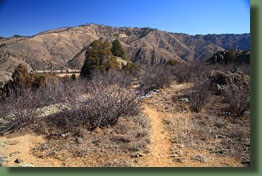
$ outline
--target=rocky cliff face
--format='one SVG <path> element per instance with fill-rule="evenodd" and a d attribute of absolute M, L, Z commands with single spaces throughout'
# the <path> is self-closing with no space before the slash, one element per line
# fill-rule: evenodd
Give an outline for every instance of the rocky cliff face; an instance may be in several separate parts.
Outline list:
<path fill-rule="evenodd" d="M 234 34 L 212 35 L 192 35 L 172 33 L 162 31 L 150 28 L 129 28 L 125 27 L 119 28 L 101 25 L 89 24 L 75 27 L 62 28 L 46 31 L 35 35 L 31 37 L 15 36 L 7 38 L 0 38 L 0 71 L 12 72 L 19 63 L 22 63 L 34 69 L 58 69 L 65 68 L 80 69 L 84 61 L 85 52 L 90 43 L 98 39 L 102 39 L 111 41 L 118 38 L 126 52 L 127 58 L 135 62 L 143 64 L 157 64 L 172 59 L 181 62 L 196 60 L 205 60 L 212 54 L 215 52 L 224 50 L 232 47 L 245 50 L 249 49 L 250 34 L 246 34 L 232 35 Z"/>
<path fill-rule="evenodd" d="M 243 51 L 241 50 L 232 49 L 228 51 L 219 51 L 215 53 L 213 53 L 215 54 L 206 61 L 214 64 L 217 63 L 223 64 L 232 63 L 232 62 L 238 65 L 245 64 L 250 64 L 250 51 L 246 51 L 246 50 Z"/>

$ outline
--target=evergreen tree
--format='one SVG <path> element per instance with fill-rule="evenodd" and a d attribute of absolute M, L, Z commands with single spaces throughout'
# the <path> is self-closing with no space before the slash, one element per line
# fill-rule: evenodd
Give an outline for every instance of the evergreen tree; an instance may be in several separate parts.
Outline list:
<path fill-rule="evenodd" d="M 82 78 L 86 78 L 91 79 L 91 74 L 93 70 L 100 70 L 105 71 L 103 70 L 108 70 L 111 68 L 116 69 L 120 69 L 118 62 L 117 63 L 116 58 L 112 53 L 110 47 L 110 43 L 107 41 L 103 42 L 102 40 L 96 40 L 90 45 L 86 52 L 86 58 L 83 67 L 81 68 L 80 77 Z"/>
<path fill-rule="evenodd" d="M 111 50 L 114 56 L 117 56 L 123 58 L 121 59 L 126 59 L 125 53 L 119 40 L 117 39 L 112 42 L 112 46 Z"/>

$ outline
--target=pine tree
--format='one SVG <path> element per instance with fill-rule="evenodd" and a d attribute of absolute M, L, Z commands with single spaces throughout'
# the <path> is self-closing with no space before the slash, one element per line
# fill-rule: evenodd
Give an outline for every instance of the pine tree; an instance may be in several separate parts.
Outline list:
<path fill-rule="evenodd" d="M 86 78 L 91 79 L 91 75 L 93 70 L 100 70 L 105 71 L 103 70 L 108 70 L 111 68 L 116 69 L 120 69 L 118 62 L 117 63 L 116 58 L 112 53 L 110 47 L 110 43 L 107 41 L 103 42 L 102 40 L 96 40 L 90 45 L 86 52 L 86 58 L 83 67 L 81 68 L 80 77 L 82 78 Z"/>
<path fill-rule="evenodd" d="M 119 40 L 117 39 L 112 42 L 112 46 L 111 50 L 114 56 L 117 56 L 123 58 L 121 59 L 126 59 L 125 53 Z"/>

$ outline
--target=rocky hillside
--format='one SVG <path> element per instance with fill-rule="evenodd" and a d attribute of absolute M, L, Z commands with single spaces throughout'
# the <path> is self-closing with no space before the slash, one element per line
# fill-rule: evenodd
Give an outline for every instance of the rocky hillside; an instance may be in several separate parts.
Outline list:
<path fill-rule="evenodd" d="M 214 54 L 214 55 L 207 60 L 208 62 L 213 63 L 221 63 L 225 64 L 234 62 L 235 63 L 239 65 L 243 64 L 241 63 L 250 64 L 250 51 L 245 51 L 233 49 L 228 50 L 230 51 L 219 51 L 215 53 Z"/>
<path fill-rule="evenodd" d="M 119 28 L 93 24 L 88 24 L 75 27 L 68 27 L 45 31 L 30 37 L 26 37 L 17 35 L 7 38 L 0 38 L 0 71 L 5 73 L 12 72 L 19 63 L 22 63 L 34 69 L 40 69 L 40 70 L 53 68 L 58 69 L 65 68 L 80 69 L 84 61 L 85 52 L 90 43 L 98 39 L 106 39 L 111 41 L 118 38 L 126 52 L 127 58 L 132 60 L 134 62 L 145 64 L 152 64 L 164 62 L 171 59 L 181 62 L 196 60 L 206 60 L 212 53 L 219 51 L 227 50 L 233 47 L 238 49 L 249 50 L 250 34 L 241 34 L 203 35 L 191 35 L 166 32 L 150 28 L 131 28 L 125 27 Z"/>

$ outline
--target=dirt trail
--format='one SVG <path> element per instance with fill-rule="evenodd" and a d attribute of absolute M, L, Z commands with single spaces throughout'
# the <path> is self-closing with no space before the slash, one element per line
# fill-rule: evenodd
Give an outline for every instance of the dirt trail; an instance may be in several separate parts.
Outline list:
<path fill-rule="evenodd" d="M 242 167 L 244 166 L 234 158 L 226 156 L 219 156 L 213 153 L 212 154 L 204 150 L 191 148 L 189 147 L 185 147 L 177 148 L 177 151 L 182 151 L 182 157 L 179 157 L 184 161 L 180 162 L 176 162 L 178 158 L 171 157 L 173 153 L 169 150 L 174 147 L 175 144 L 172 144 L 169 138 L 169 132 L 164 123 L 164 121 L 167 117 L 178 118 L 192 115 L 189 113 L 180 113 L 178 112 L 174 113 L 166 112 L 161 110 L 159 111 L 156 105 L 158 102 L 149 103 L 146 101 L 144 105 L 144 112 L 148 117 L 151 123 L 150 138 L 152 142 L 149 146 L 151 150 L 151 153 L 141 158 L 137 166 L 140 167 L 226 167 L 231 166 L 238 167 Z M 192 86 L 189 84 L 182 85 L 172 85 L 171 92 L 175 92 L 179 93 L 182 89 Z M 191 160 L 191 156 L 202 155 L 207 159 L 207 162 L 202 162 Z M 162 90 L 162 94 L 167 95 L 169 94 L 167 90 Z M 163 96 L 154 94 L 154 99 L 159 100 L 156 96 Z M 175 128 L 180 128 L 180 125 Z"/>
<path fill-rule="evenodd" d="M 174 164 L 169 156 L 169 149 L 171 146 L 171 144 L 168 138 L 167 132 L 165 129 L 163 122 L 165 115 L 163 112 L 158 111 L 154 108 L 149 105 L 145 105 L 145 109 L 144 112 L 149 118 L 151 122 L 152 130 L 151 128 L 151 133 L 150 135 L 152 143 L 150 145 L 151 153 L 147 156 L 146 156 L 142 159 L 141 159 L 139 167 L 170 167 L 174 166 Z"/>

